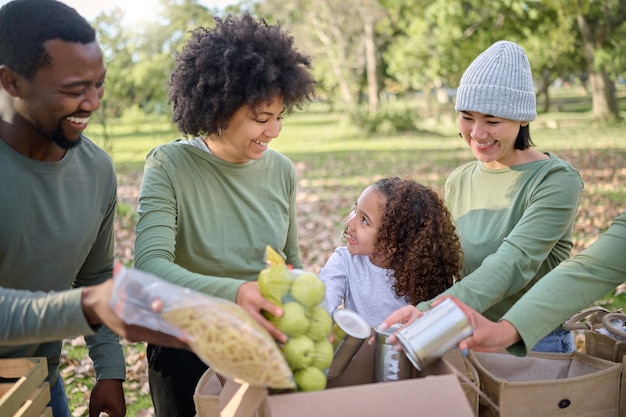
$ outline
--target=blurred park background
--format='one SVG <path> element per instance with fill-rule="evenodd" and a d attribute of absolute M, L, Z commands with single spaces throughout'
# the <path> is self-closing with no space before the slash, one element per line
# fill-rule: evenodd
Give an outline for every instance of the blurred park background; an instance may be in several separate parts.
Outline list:
<path fill-rule="evenodd" d="M 341 222 L 364 187 L 383 176 L 411 177 L 441 192 L 447 175 L 457 166 L 473 158 L 465 143 L 458 138 L 454 108 L 455 88 L 466 66 L 495 40 L 506 39 L 518 42 L 527 51 L 535 78 L 539 116 L 531 125 L 531 134 L 538 149 L 552 152 L 578 167 L 585 184 L 576 222 L 574 254 L 591 244 L 626 207 L 626 143 L 623 113 L 626 109 L 626 1 L 622 0 L 279 0 L 243 1 L 212 9 L 195 0 L 154 0 L 156 6 L 140 17 L 129 20 L 123 7 L 112 7 L 90 19 L 97 30 L 108 68 L 104 100 L 86 133 L 110 153 L 118 171 L 119 199 L 116 223 L 116 257 L 126 265 L 132 266 L 137 197 L 146 153 L 154 147 L 182 136 L 171 123 L 166 86 L 175 55 L 193 28 L 214 25 L 213 17 L 248 12 L 272 24 L 280 23 L 293 34 L 296 47 L 313 57 L 313 71 L 319 83 L 317 102 L 285 118 L 283 132 L 270 146 L 293 160 L 299 177 L 298 207 L 301 246 L 305 268 L 317 272 L 336 246 L 341 245 Z M 63 367 L 74 416 L 85 416 L 93 372 L 82 338 L 66 341 Z M 128 369 L 126 388 L 129 416 L 153 416 L 149 396 L 143 344 L 126 344 Z M 626 304 L 626 298 L 619 288 L 600 301 L 612 309 Z"/>

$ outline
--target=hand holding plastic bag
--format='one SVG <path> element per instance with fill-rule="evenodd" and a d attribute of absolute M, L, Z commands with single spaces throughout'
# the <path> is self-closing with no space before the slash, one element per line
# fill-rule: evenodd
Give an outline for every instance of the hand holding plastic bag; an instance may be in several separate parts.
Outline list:
<path fill-rule="evenodd" d="M 227 300 L 211 296 L 170 283 L 151 274 L 138 270 L 123 268 L 114 277 L 115 282 L 111 306 L 122 320 L 130 324 L 136 324 L 189 340 L 189 346 L 203 361 L 217 372 L 236 381 L 249 383 L 254 386 L 265 386 L 273 388 L 294 388 L 293 375 L 276 343 L 271 336 L 238 305 Z"/>

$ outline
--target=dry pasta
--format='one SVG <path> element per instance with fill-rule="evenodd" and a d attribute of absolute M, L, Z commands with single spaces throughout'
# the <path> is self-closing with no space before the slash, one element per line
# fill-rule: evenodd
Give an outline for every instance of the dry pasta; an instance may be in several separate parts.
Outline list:
<path fill-rule="evenodd" d="M 197 306 L 172 309 L 161 313 L 164 319 L 185 331 L 191 338 L 190 347 L 200 358 L 217 372 L 240 382 L 246 382 L 252 385 L 282 389 L 294 387 L 293 375 L 276 343 L 267 331 L 256 322 L 237 304 L 223 300 L 217 300 Z"/>

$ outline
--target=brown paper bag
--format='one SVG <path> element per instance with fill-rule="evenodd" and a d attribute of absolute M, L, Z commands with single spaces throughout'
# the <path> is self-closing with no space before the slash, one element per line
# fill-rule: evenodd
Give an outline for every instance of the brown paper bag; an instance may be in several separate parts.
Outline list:
<path fill-rule="evenodd" d="M 225 382 L 216 372 L 209 368 L 201 377 L 197 385 L 193 396 L 196 410 L 196 416 L 216 417 L 220 417 L 220 394 L 224 386 Z"/>
<path fill-rule="evenodd" d="M 198 382 L 193 396 L 196 410 L 196 417 L 262 417 L 258 408 L 267 395 L 267 389 L 246 384 L 241 385 L 228 380 L 209 368 L 203 375 Z"/>

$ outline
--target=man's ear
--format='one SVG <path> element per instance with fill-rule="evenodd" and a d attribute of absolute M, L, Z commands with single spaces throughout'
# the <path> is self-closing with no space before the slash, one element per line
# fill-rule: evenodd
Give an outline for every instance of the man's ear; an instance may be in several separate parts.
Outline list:
<path fill-rule="evenodd" d="M 0 87 L 11 95 L 18 96 L 19 84 L 22 78 L 17 75 L 12 69 L 5 65 L 0 65 Z"/>

